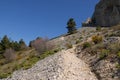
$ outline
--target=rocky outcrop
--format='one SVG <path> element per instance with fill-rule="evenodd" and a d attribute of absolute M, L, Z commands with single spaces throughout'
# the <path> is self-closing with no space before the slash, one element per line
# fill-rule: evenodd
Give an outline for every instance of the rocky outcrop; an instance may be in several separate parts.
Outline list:
<path fill-rule="evenodd" d="M 83 63 L 85 62 L 76 57 L 75 53 L 74 55 L 74 50 L 72 49 L 68 49 L 70 50 L 63 50 L 59 52 L 52 56 L 45 58 L 45 59 L 38 62 L 31 68 L 27 70 L 23 70 L 15 71 L 12 76 L 12 78 L 4 79 L 1 80 L 97 80 L 97 79 L 93 73 L 91 71 L 87 64 Z"/>
<path fill-rule="evenodd" d="M 89 18 L 84 22 L 82 23 L 82 27 L 85 27 L 92 26 L 92 20 L 93 19 Z"/>
<path fill-rule="evenodd" d="M 100 0 L 100 1 L 97 5 L 96 4 L 95 11 L 92 18 L 92 22 L 94 25 L 105 26 L 112 26 L 116 25 L 120 23 L 120 0 Z"/>

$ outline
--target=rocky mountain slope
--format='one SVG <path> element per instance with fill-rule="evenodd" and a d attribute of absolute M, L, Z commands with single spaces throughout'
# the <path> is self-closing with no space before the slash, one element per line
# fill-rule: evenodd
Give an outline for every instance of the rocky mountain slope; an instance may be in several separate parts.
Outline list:
<path fill-rule="evenodd" d="M 27 70 L 19 70 L 14 72 L 11 77 L 10 77 L 6 79 L 0 79 L 3 80 L 120 80 L 120 25 L 109 28 L 106 28 L 84 27 L 80 29 L 78 29 L 78 32 L 74 34 L 68 35 L 64 35 L 51 40 L 50 42 L 52 42 L 56 44 L 56 47 L 60 48 L 60 51 L 53 55 L 42 60 L 37 62 L 33 67 Z"/>
<path fill-rule="evenodd" d="M 95 73 L 98 80 L 120 80 L 120 26 L 118 25 L 119 26 L 115 26 L 108 28 L 104 28 L 104 27 L 100 29 L 99 28 L 91 27 L 84 27 L 78 30 L 78 32 L 74 34 L 66 36 L 63 36 L 53 40 L 55 42 L 59 45 L 61 45 L 60 47 L 64 49 L 67 49 L 68 45 L 68 43 L 76 46 L 76 50 L 77 56 L 90 66 L 91 70 L 91 71 Z M 97 43 L 95 42 L 98 41 Z"/>
<path fill-rule="evenodd" d="M 11 78 L 3 79 L 0 80 L 99 80 L 95 77 L 94 73 L 92 73 L 89 67 L 85 62 L 78 58 L 77 58 L 73 47 L 72 49 L 64 50 L 61 51 L 52 56 L 45 58 L 45 59 L 38 62 L 31 68 L 27 70 L 23 70 L 15 71 L 12 76 Z"/>

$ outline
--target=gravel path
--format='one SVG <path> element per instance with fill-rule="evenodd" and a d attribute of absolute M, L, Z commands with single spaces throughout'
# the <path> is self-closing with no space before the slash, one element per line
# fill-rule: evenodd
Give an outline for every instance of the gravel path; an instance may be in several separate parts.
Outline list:
<path fill-rule="evenodd" d="M 56 54 L 46 58 L 43 60 L 39 61 L 31 68 L 27 70 L 23 70 L 15 71 L 12 76 L 11 78 L 5 79 L 0 79 L 3 80 L 97 80 L 95 76 L 90 70 L 87 64 L 83 63 L 85 62 L 76 57 L 75 53 L 74 55 L 74 50 L 72 49 L 67 49 L 69 50 L 64 50 L 57 53 Z"/>

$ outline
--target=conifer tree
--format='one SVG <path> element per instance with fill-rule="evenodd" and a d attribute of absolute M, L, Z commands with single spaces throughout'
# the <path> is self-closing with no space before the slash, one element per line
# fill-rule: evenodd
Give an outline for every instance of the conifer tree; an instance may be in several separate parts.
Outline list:
<path fill-rule="evenodd" d="M 6 34 L 2 39 L 1 41 L 2 49 L 4 50 L 10 48 L 10 41 L 8 37 L 7 36 Z"/>
<path fill-rule="evenodd" d="M 76 32 L 76 24 L 73 18 L 72 19 L 71 17 L 67 23 L 67 27 L 69 35 L 70 34 L 72 34 Z"/>
<path fill-rule="evenodd" d="M 22 39 L 19 41 L 20 49 L 26 49 L 27 47 L 23 39 Z"/>
<path fill-rule="evenodd" d="M 16 40 L 13 44 L 14 47 L 13 47 L 15 51 L 19 51 L 20 50 L 20 46 L 18 42 Z"/>

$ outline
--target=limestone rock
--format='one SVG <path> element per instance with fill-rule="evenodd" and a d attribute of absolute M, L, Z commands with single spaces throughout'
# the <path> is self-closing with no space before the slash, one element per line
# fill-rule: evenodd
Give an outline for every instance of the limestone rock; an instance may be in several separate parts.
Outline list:
<path fill-rule="evenodd" d="M 89 18 L 84 22 L 82 24 L 83 27 L 92 26 L 92 20 L 93 19 Z"/>
<path fill-rule="evenodd" d="M 95 25 L 104 26 L 112 26 L 116 25 L 120 23 L 120 0 L 100 0 L 100 2 L 96 5 L 95 10 L 95 11 L 92 17 L 92 21 Z"/>

